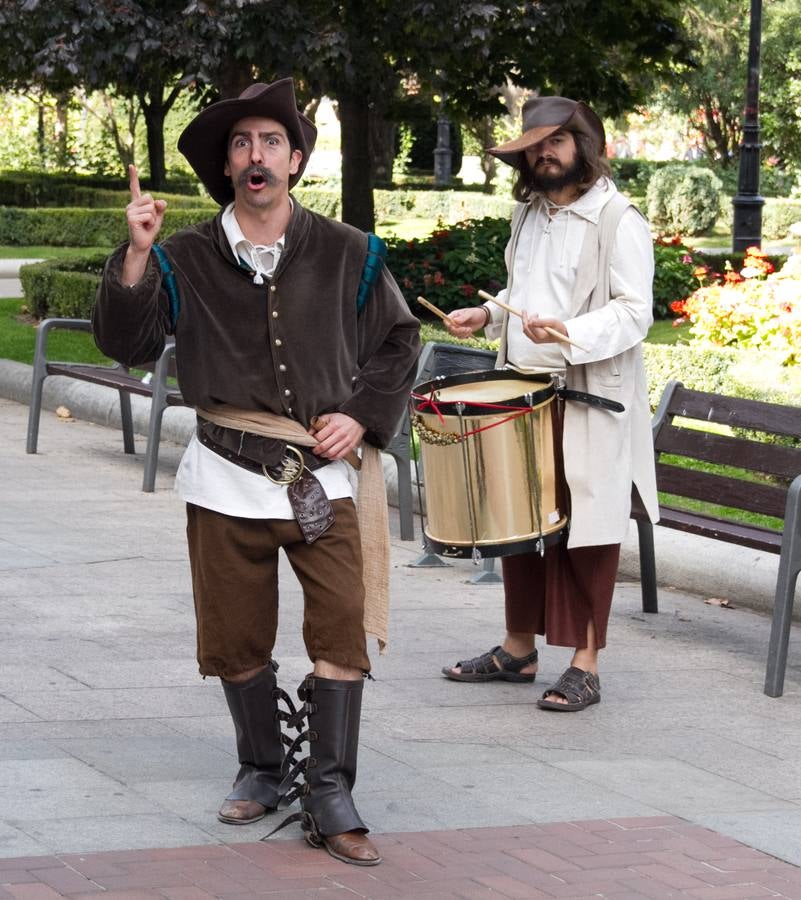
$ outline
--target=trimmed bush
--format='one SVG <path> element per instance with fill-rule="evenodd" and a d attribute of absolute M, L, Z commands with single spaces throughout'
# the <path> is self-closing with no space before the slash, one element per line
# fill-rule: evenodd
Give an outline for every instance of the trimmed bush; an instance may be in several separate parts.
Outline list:
<path fill-rule="evenodd" d="M 127 191 L 128 185 L 127 179 L 93 175 L 79 175 L 67 172 L 22 172 L 6 171 L 0 173 L 0 205 L 27 207 L 50 207 L 82 205 L 74 199 L 73 191 L 95 189 L 118 191 Z M 169 178 L 167 192 L 198 196 L 198 183 L 194 177 L 186 175 Z M 147 191 L 150 187 L 149 179 L 142 179 L 142 187 Z"/>
<path fill-rule="evenodd" d="M 58 316 L 88 319 L 107 255 L 97 253 L 65 260 L 50 260 L 21 266 L 20 277 L 24 296 L 31 313 L 38 318 Z"/>
<path fill-rule="evenodd" d="M 11 245 L 33 245 L 85 247 L 114 246 L 127 239 L 128 233 L 125 216 L 120 209 L 21 209 L 0 207 L 0 244 Z M 167 209 L 161 235 L 165 237 L 182 228 L 193 225 L 210 218 L 210 209 L 179 210 Z"/>
<path fill-rule="evenodd" d="M 762 213 L 762 235 L 765 240 L 781 240 L 789 236 L 789 227 L 796 222 L 801 222 L 801 200 L 781 198 L 766 198 Z M 726 229 L 731 229 L 733 221 L 732 197 L 723 197 L 719 221 Z"/>
<path fill-rule="evenodd" d="M 721 182 L 711 170 L 702 168 L 692 168 L 682 165 L 668 165 L 656 172 L 650 180 L 646 196 L 648 218 L 654 226 L 666 232 L 696 235 L 708 230 L 715 224 L 721 209 Z"/>

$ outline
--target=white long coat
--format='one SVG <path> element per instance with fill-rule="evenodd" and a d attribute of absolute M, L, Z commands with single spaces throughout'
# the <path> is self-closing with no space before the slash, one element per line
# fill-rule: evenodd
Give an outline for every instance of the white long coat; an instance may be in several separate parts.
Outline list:
<path fill-rule="evenodd" d="M 620 543 L 626 537 L 631 509 L 632 486 L 636 487 L 651 521 L 657 522 L 658 512 L 650 411 L 641 344 L 652 321 L 652 313 L 639 298 L 612 295 L 610 287 L 610 263 L 615 236 L 622 215 L 632 204 L 616 191 L 599 212 L 596 222 L 587 222 L 571 302 L 572 316 L 564 322 L 570 336 L 588 352 L 570 351 L 575 363 L 566 367 L 567 387 L 619 401 L 625 408 L 624 413 L 615 413 L 570 400 L 566 405 L 563 444 L 565 474 L 571 496 L 571 517 L 568 547 L 576 547 Z M 510 275 L 507 293 L 511 293 L 511 276 L 518 238 L 530 205 L 519 204 L 512 218 L 512 235 L 506 250 L 507 269 Z M 502 367 L 506 361 L 506 328 L 509 315 L 505 313 L 500 329 L 490 326 L 487 333 L 502 332 L 497 365 Z"/>

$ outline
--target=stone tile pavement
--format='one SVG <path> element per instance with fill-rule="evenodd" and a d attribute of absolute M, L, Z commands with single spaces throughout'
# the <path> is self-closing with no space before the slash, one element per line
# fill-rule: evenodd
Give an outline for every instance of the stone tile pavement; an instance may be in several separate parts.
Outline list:
<path fill-rule="evenodd" d="M 533 700 L 565 667 L 569 653 L 561 648 L 543 648 L 536 685 L 452 684 L 439 675 L 440 666 L 489 647 L 501 637 L 502 593 L 500 586 L 468 584 L 473 567 L 465 561 L 443 569 L 411 569 L 420 547 L 393 537 L 393 612 L 390 654 L 373 658 L 376 681 L 366 686 L 357 803 L 385 853 L 386 864 L 368 871 L 344 866 L 305 846 L 293 828 L 258 844 L 281 816 L 236 829 L 213 818 L 236 768 L 233 738 L 220 686 L 196 674 L 192 605 L 181 504 L 169 488 L 182 448 L 164 444 L 156 494 L 140 493 L 142 457 L 124 457 L 117 431 L 43 413 L 39 455 L 24 454 L 26 406 L 0 399 L 0 898 L 78 897 L 101 892 L 114 897 L 302 896 L 429 897 L 801 897 L 801 630 L 794 626 L 785 695 L 772 700 L 761 693 L 770 620 L 752 611 L 707 606 L 699 596 L 662 587 L 658 617 L 640 612 L 638 584 L 619 583 L 602 671 L 603 703 L 576 716 L 537 711 Z M 300 638 L 301 595 L 289 571 L 281 569 L 280 681 L 287 689 L 299 683 L 308 665 Z"/>

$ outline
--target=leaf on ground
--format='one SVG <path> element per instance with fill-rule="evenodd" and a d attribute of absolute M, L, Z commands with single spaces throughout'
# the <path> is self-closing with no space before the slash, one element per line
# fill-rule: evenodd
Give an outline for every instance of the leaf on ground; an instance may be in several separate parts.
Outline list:
<path fill-rule="evenodd" d="M 724 608 L 731 609 L 735 609 L 728 599 L 714 598 L 708 598 L 704 602 L 708 605 L 718 606 Z"/>
<path fill-rule="evenodd" d="M 71 411 L 65 406 L 59 406 L 56 410 L 56 414 L 59 418 L 64 419 L 71 419 L 72 417 Z"/>

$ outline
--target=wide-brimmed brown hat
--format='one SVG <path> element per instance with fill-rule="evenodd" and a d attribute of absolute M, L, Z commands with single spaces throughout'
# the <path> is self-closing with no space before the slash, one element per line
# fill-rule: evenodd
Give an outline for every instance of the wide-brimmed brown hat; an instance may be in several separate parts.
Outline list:
<path fill-rule="evenodd" d="M 522 116 L 523 134 L 518 138 L 487 150 L 486 152 L 519 169 L 525 150 L 535 145 L 559 129 L 583 133 L 592 138 L 599 156 L 603 153 L 605 146 L 605 134 L 603 123 L 593 110 L 583 102 L 556 96 L 531 98 L 523 105 Z"/>
<path fill-rule="evenodd" d="M 284 126 L 302 155 L 298 171 L 288 179 L 290 189 L 300 180 L 316 141 L 317 129 L 308 117 L 298 111 L 292 78 L 284 78 L 271 84 L 255 83 L 244 90 L 238 98 L 219 101 L 202 110 L 183 131 L 178 141 L 178 147 L 214 200 L 224 206 L 234 199 L 234 191 L 230 178 L 224 174 L 229 133 L 236 122 L 247 117 L 271 118 Z"/>

